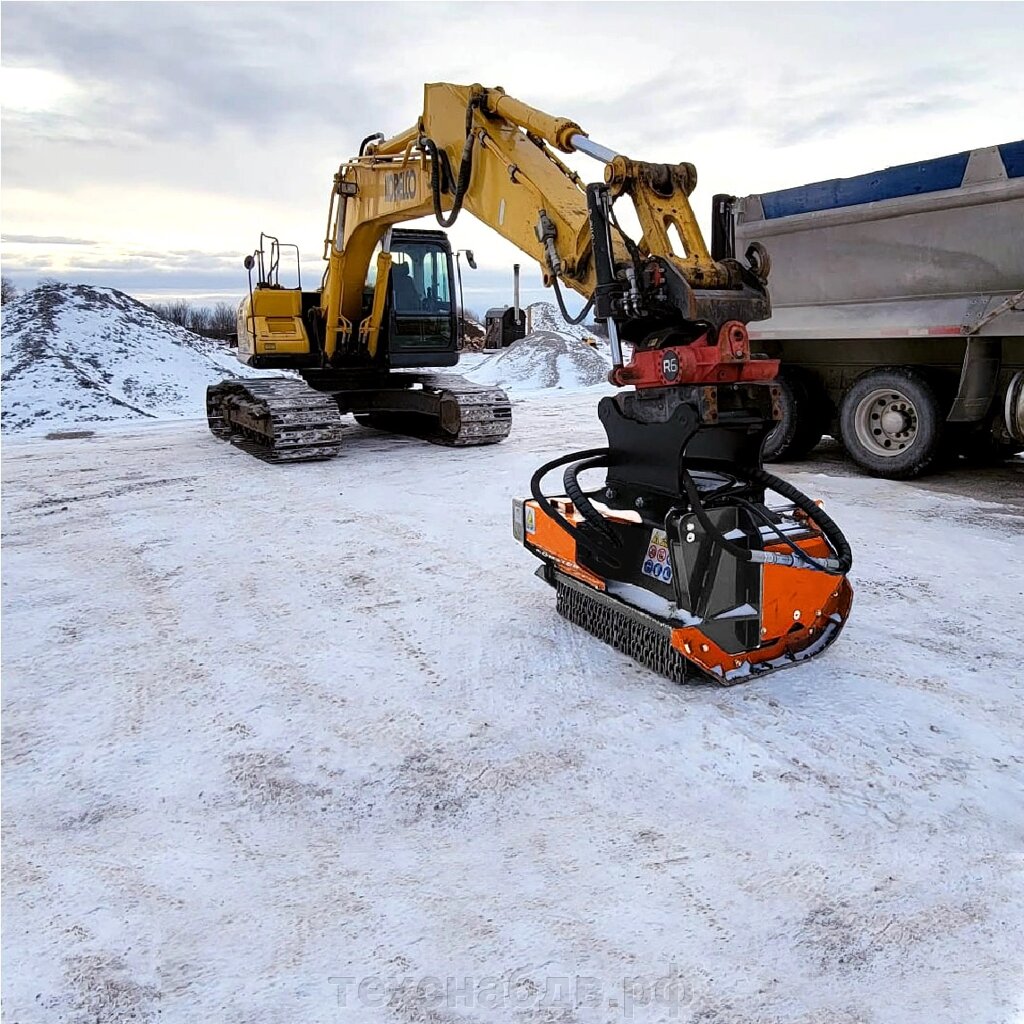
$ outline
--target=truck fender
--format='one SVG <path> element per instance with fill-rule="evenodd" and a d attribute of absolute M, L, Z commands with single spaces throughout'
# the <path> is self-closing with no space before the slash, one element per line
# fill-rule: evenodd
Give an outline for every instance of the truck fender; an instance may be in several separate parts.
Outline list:
<path fill-rule="evenodd" d="M 947 417 L 947 422 L 956 423 L 978 422 L 985 417 L 997 392 L 998 378 L 1002 363 L 1001 352 L 1001 338 L 971 336 L 967 339 L 958 392 Z"/>

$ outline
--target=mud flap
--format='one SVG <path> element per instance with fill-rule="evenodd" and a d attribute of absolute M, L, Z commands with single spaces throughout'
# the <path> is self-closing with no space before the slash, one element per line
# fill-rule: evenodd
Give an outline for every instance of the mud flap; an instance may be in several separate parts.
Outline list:
<path fill-rule="evenodd" d="M 1001 339 L 996 337 L 984 337 L 970 336 L 967 340 L 959 387 L 957 394 L 947 418 L 950 423 L 969 423 L 981 421 L 988 412 L 997 389 L 998 377 L 1001 367 Z"/>

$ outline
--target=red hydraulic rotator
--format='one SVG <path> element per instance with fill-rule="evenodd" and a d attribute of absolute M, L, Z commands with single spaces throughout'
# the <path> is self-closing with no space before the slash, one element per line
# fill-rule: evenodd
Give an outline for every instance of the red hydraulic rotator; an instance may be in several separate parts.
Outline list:
<path fill-rule="evenodd" d="M 635 351 L 630 363 L 613 369 L 609 375 L 610 382 L 617 386 L 633 385 L 639 389 L 683 385 L 771 381 L 778 375 L 779 359 L 752 358 L 748 333 L 745 325 L 738 321 L 726 321 L 718 331 L 717 342 L 712 343 L 710 331 L 687 345 Z"/>

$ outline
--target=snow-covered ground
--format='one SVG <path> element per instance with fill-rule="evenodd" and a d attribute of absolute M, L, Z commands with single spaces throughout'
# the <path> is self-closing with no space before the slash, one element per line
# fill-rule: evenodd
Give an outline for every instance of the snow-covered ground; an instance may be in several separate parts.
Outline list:
<path fill-rule="evenodd" d="M 201 415 L 207 384 L 231 375 L 260 375 L 240 364 L 228 348 L 169 322 L 121 291 L 84 285 L 53 284 L 38 288 L 3 306 L 2 356 L 3 360 L 2 420 L 4 433 L 53 429 L 89 423 Z"/>
<path fill-rule="evenodd" d="M 921 1024 L 1020 1021 L 1022 1002 L 1024 791 L 1022 686 L 1024 483 L 1012 467 L 970 478 L 980 501 L 958 475 L 939 483 L 898 484 L 857 476 L 825 459 L 783 472 L 828 504 L 856 551 L 854 615 L 840 640 L 821 659 L 733 689 L 669 684 L 559 618 L 531 557 L 510 536 L 510 501 L 545 457 L 602 442 L 592 396 L 555 393 L 516 402 L 513 435 L 499 447 L 452 451 L 351 426 L 343 456 L 330 463 L 269 467 L 209 437 L 201 422 L 124 426 L 79 440 L 4 439 L 4 1006 L 9 1022 L 550 1022 L 660 1021 Z"/>

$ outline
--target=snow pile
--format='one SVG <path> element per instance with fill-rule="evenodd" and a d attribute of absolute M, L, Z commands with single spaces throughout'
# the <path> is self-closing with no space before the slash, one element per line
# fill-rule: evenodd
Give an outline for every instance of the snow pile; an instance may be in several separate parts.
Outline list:
<path fill-rule="evenodd" d="M 592 347 L 579 338 L 551 330 L 536 330 L 488 359 L 477 369 L 465 374 L 470 379 L 481 384 L 494 384 L 512 391 L 528 391 L 544 389 L 577 389 L 591 387 L 605 383 L 611 364 L 604 350 Z"/>
<path fill-rule="evenodd" d="M 526 310 L 527 318 L 527 329 L 530 333 L 543 331 L 554 332 L 584 341 L 588 339 L 598 340 L 592 329 L 583 324 L 575 325 L 568 323 L 552 303 L 544 302 L 537 302 L 530 305 Z"/>
<path fill-rule="evenodd" d="M 2 350 L 3 366 L 2 425 L 5 432 L 96 422 L 203 415 L 206 385 L 235 374 L 257 375 L 239 363 L 228 349 L 160 318 L 155 312 L 119 290 L 83 285 L 56 284 L 41 286 L 4 306 Z"/>

